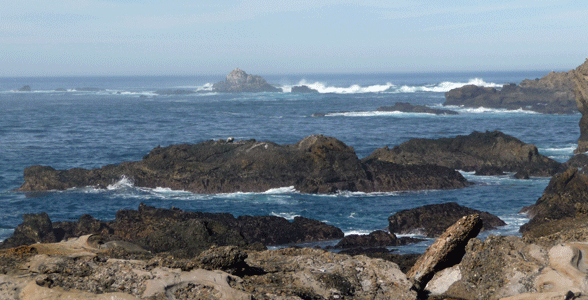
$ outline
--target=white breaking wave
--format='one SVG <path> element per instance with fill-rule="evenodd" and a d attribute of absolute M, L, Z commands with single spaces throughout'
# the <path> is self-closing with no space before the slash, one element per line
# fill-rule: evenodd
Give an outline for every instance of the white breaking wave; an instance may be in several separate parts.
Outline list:
<path fill-rule="evenodd" d="M 276 188 L 270 189 L 262 193 L 265 194 L 285 194 L 294 193 L 298 193 L 298 191 L 293 187 L 295 186 L 288 186 L 290 187 L 286 187 Z"/>
<path fill-rule="evenodd" d="M 552 152 L 559 153 L 572 154 L 575 149 L 577 148 L 577 144 L 571 144 L 567 146 L 559 148 L 560 147 L 548 148 L 539 148 L 538 150 L 541 152 Z"/>
<path fill-rule="evenodd" d="M 344 112 L 328 113 L 324 115 L 327 117 L 335 117 L 339 116 L 352 117 L 364 117 L 385 116 L 404 116 L 417 117 L 438 116 L 431 113 L 414 113 L 410 112 L 390 111 L 358 111 L 356 112 Z"/>
<path fill-rule="evenodd" d="M 472 108 L 461 106 L 448 105 L 446 106 L 441 106 L 444 108 L 456 111 L 461 114 L 480 114 L 484 113 L 505 114 L 541 114 L 535 111 L 525 110 L 521 108 L 514 110 L 502 109 L 490 108 L 482 107 Z"/>
<path fill-rule="evenodd" d="M 494 83 L 489 83 L 479 78 L 469 79 L 469 82 L 443 82 L 436 84 L 431 84 L 420 86 L 413 86 L 405 85 L 399 86 L 389 82 L 385 84 L 379 84 L 367 86 L 361 86 L 356 84 L 346 87 L 327 86 L 326 84 L 318 81 L 310 83 L 303 79 L 297 84 L 294 86 L 299 86 L 303 85 L 322 93 L 348 94 L 369 93 L 405 93 L 428 92 L 445 92 L 468 85 L 475 85 L 479 86 L 500 88 L 502 85 Z M 291 92 L 293 86 L 289 85 L 285 85 L 281 87 L 283 91 L 287 93 Z"/>
<path fill-rule="evenodd" d="M 372 232 L 368 230 L 353 230 L 345 232 L 344 233 L 345 236 L 352 235 L 367 235 Z"/>
<path fill-rule="evenodd" d="M 107 186 L 107 190 L 117 190 L 129 188 L 134 188 L 134 183 L 132 179 L 127 177 L 128 176 L 123 175 L 118 182 L 111 184 Z"/>
<path fill-rule="evenodd" d="M 276 213 L 272 211 L 271 214 L 271 215 L 280 217 L 284 218 L 288 220 L 294 220 L 295 217 L 300 217 L 300 215 L 293 213 Z"/>

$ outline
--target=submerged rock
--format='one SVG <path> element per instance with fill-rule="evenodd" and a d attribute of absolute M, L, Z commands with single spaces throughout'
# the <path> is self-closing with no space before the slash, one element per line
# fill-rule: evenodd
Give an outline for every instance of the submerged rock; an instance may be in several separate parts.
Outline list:
<path fill-rule="evenodd" d="M 576 112 L 576 107 L 574 99 L 574 92 L 573 71 L 557 73 L 552 72 L 540 79 L 522 81 L 519 86 L 513 83 L 504 85 L 500 90 L 493 88 L 468 85 L 448 91 L 445 95 L 446 100 L 444 105 L 455 105 L 469 107 L 476 107 L 497 108 L 513 110 L 520 109 L 551 114 L 571 114 Z"/>
<path fill-rule="evenodd" d="M 527 144 L 513 137 L 498 131 L 481 133 L 475 131 L 467 136 L 458 136 L 454 138 L 426 139 L 412 139 L 391 149 L 387 147 L 377 149 L 368 158 L 402 164 L 433 164 L 466 171 L 476 171 L 490 168 L 498 168 L 504 172 L 525 172 L 531 176 L 551 176 L 560 170 L 560 163 L 543 155 L 539 154 L 536 145 Z"/>
<path fill-rule="evenodd" d="M 435 109 L 422 105 L 414 105 L 407 103 L 398 102 L 391 106 L 383 106 L 378 108 L 377 111 L 395 111 L 413 113 L 425 113 L 439 115 L 455 115 L 459 114 L 455 111 L 443 109 Z"/>
<path fill-rule="evenodd" d="M 236 68 L 227 76 L 225 81 L 218 82 L 213 85 L 213 91 L 217 92 L 232 93 L 255 92 L 281 92 L 282 90 L 275 87 L 267 83 L 262 77 L 255 75 L 250 75 L 238 68 Z"/>
<path fill-rule="evenodd" d="M 480 230 L 491 230 L 507 224 L 496 216 L 489 213 L 461 206 L 454 202 L 448 203 L 428 205 L 416 208 L 400 211 L 388 218 L 390 232 L 402 234 L 419 233 L 429 237 L 436 237 L 442 234 L 449 227 L 463 217 L 469 215 L 478 214 L 483 224 Z"/>
<path fill-rule="evenodd" d="M 429 165 L 401 165 L 380 160 L 369 159 L 359 160 L 353 148 L 334 138 L 321 135 L 314 135 L 306 138 L 293 145 L 279 145 L 271 142 L 243 141 L 208 141 L 193 145 L 184 144 L 154 149 L 140 161 L 123 163 L 90 170 L 83 169 L 59 170 L 43 166 L 34 166 L 26 168 L 24 172 L 25 182 L 18 191 L 61 190 L 70 188 L 90 186 L 105 187 L 124 178 L 131 180 L 135 186 L 152 188 L 163 187 L 200 193 L 259 192 L 263 192 L 273 188 L 292 187 L 301 192 L 308 193 L 333 193 L 339 191 L 385 192 L 389 191 L 460 188 L 468 184 L 460 173 L 445 167 Z"/>
<path fill-rule="evenodd" d="M 164 90 L 157 90 L 155 93 L 155 94 L 160 95 L 185 95 L 196 94 L 197 92 L 193 90 L 177 89 L 168 89 Z"/>

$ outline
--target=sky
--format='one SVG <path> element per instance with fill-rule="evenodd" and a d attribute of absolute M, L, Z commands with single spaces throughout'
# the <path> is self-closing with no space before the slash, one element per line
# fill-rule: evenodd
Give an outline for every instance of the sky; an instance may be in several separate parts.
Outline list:
<path fill-rule="evenodd" d="M 188 0 L 155 1 L 151 0 L 0 0 L 0 77 L 26 76 L 149 75 L 199 75 L 226 74 L 236 67 L 253 74 L 341 73 L 393 73 L 416 72 L 537 70 L 570 70 L 583 63 L 588 55 L 588 1 L 551 1 L 538 0 L 508 1 L 446 0 L 442 1 L 362 0 Z"/>

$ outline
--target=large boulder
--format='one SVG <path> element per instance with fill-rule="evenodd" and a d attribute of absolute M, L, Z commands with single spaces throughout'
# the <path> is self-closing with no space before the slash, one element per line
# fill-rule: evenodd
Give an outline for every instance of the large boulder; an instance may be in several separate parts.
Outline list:
<path fill-rule="evenodd" d="M 406 275 L 413 282 L 414 288 L 418 291 L 423 291 L 427 284 L 433 277 L 436 273 L 459 263 L 466 252 L 466 246 L 471 239 L 476 237 L 482 227 L 482 221 L 477 214 L 463 217 L 445 231 L 425 252 L 416 262 L 415 264 Z"/>
<path fill-rule="evenodd" d="M 255 92 L 281 92 L 282 90 L 275 87 L 267 83 L 262 77 L 255 75 L 250 75 L 238 68 L 236 68 L 227 76 L 225 81 L 218 82 L 213 85 L 213 91 L 217 92 L 232 93 Z"/>
<path fill-rule="evenodd" d="M 302 86 L 293 86 L 291 89 L 291 93 L 319 93 L 319 91 L 311 88 L 305 85 L 300 85 Z"/>
<path fill-rule="evenodd" d="M 478 214 L 483 222 L 482 230 L 491 230 L 507 224 L 496 216 L 489 213 L 461 206 L 454 202 L 448 203 L 428 205 L 411 209 L 400 211 L 396 213 L 388 218 L 390 232 L 402 234 L 419 233 L 429 237 L 437 237 L 443 233 L 446 229 L 465 216 L 474 214 Z"/>
<path fill-rule="evenodd" d="M 542 196 L 532 205 L 524 208 L 520 211 L 527 214 L 531 219 L 528 223 L 523 225 L 520 230 L 524 236 L 531 237 L 535 237 L 546 236 L 561 231 L 568 225 L 576 223 L 578 225 L 585 224 L 588 217 L 588 175 L 583 174 L 573 167 L 566 171 L 553 177 L 544 191 Z"/>
<path fill-rule="evenodd" d="M 16 227 L 13 235 L 1 243 L 2 248 L 10 248 L 22 245 L 32 244 L 42 242 L 55 242 L 58 240 L 54 232 L 53 225 L 47 213 L 42 213 L 36 214 L 23 214 L 23 222 Z"/>
<path fill-rule="evenodd" d="M 580 136 L 578 142 L 578 146 L 574 153 L 582 153 L 588 151 L 588 58 L 583 64 L 576 68 L 573 72 L 573 77 L 575 97 L 576 104 L 578 109 L 582 115 L 582 117 L 579 123 L 580 131 Z"/>
<path fill-rule="evenodd" d="M 353 148 L 334 138 L 321 135 L 312 135 L 293 145 L 280 145 L 270 142 L 221 140 L 204 142 L 193 145 L 184 144 L 154 149 L 140 161 L 123 163 L 90 170 L 83 169 L 59 170 L 44 166 L 34 166 L 24 169 L 25 183 L 18 189 L 22 191 L 61 190 L 76 187 L 94 186 L 103 188 L 124 178 L 132 180 L 135 186 L 155 188 L 163 187 L 200 193 L 261 192 L 274 188 L 293 186 L 296 190 L 306 193 L 333 193 L 341 190 L 371 192 L 383 192 L 403 190 L 441 189 L 465 187 L 468 183 L 460 173 L 448 168 L 430 165 L 421 166 L 413 165 L 404 166 L 379 160 L 359 160 Z"/>
<path fill-rule="evenodd" d="M 469 107 L 476 107 L 497 108 L 513 110 L 520 109 L 552 114 L 570 114 L 576 111 L 574 96 L 574 92 L 573 71 L 556 73 L 552 72 L 540 79 L 522 81 L 519 85 L 513 83 L 504 85 L 500 90 L 493 88 L 468 85 L 448 91 L 445 95 L 446 99 L 444 105 L 455 105 Z"/>
<path fill-rule="evenodd" d="M 498 168 L 505 172 L 520 172 L 532 176 L 551 176 L 560 170 L 561 163 L 540 154 L 536 146 L 522 142 L 516 138 L 497 131 L 483 133 L 475 131 L 467 136 L 460 135 L 454 138 L 426 139 L 413 139 L 392 148 L 384 147 L 376 150 L 367 158 L 407 165 L 433 164 L 460 170 L 471 171 L 483 170 L 489 167 Z"/>

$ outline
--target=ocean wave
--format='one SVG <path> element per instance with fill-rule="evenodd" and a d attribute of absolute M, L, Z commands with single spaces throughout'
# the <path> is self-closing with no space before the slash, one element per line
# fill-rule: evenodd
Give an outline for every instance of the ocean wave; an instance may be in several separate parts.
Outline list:
<path fill-rule="evenodd" d="M 438 115 L 430 113 L 415 113 L 411 112 L 389 111 L 356 111 L 354 112 L 341 112 L 329 113 L 325 114 L 325 117 L 337 117 L 341 116 L 348 117 L 366 117 L 389 116 L 395 116 L 400 117 L 398 116 L 413 117 L 425 117 L 438 116 Z M 444 116 L 446 115 L 439 115 Z"/>
<path fill-rule="evenodd" d="M 514 110 L 505 109 L 497 108 L 487 108 L 482 106 L 475 108 L 461 106 L 449 105 L 446 106 L 440 105 L 439 105 L 433 107 L 440 107 L 456 111 L 460 114 L 486 114 L 490 113 L 495 114 L 541 114 L 535 111 L 525 110 L 521 108 Z"/>
<path fill-rule="evenodd" d="M 343 232 L 345 236 L 352 235 L 367 235 L 372 232 L 368 230 L 350 230 L 350 231 Z"/>
<path fill-rule="evenodd" d="M 272 211 L 271 214 L 271 215 L 284 218 L 291 221 L 292 220 L 297 217 L 299 217 L 301 216 L 292 212 L 290 213 L 285 212 L 281 213 L 276 213 Z"/>
<path fill-rule="evenodd" d="M 573 154 L 573 151 L 577 148 L 577 144 L 569 144 L 563 147 L 540 148 L 537 149 L 541 152 L 559 153 L 566 154 Z"/>
<path fill-rule="evenodd" d="M 321 82 L 308 82 L 304 79 L 295 85 L 285 85 L 281 87 L 283 92 L 287 93 L 291 92 L 293 86 L 306 86 L 321 93 L 348 94 L 373 93 L 406 93 L 429 92 L 439 92 L 437 93 L 447 92 L 453 89 L 462 87 L 466 85 L 476 85 L 486 87 L 493 87 L 498 88 L 502 86 L 499 84 L 486 82 L 480 78 L 469 79 L 469 82 L 448 82 L 448 81 L 435 84 L 419 85 L 414 86 L 406 85 L 399 86 L 389 82 L 382 84 L 378 84 L 366 86 L 355 84 L 345 87 L 329 86 Z"/>

